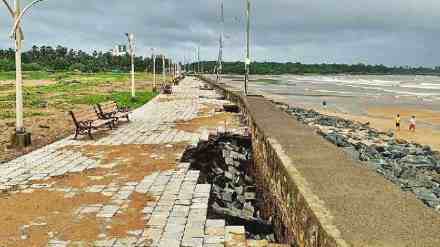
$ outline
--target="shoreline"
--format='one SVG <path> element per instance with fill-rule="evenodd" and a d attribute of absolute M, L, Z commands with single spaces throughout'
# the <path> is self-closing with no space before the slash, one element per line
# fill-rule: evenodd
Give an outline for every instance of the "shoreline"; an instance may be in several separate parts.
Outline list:
<path fill-rule="evenodd" d="M 363 116 L 354 114 L 346 113 L 342 113 L 330 110 L 318 109 L 313 109 L 322 114 L 342 118 L 347 120 L 360 122 L 363 123 L 370 123 L 370 126 L 375 129 L 382 132 L 391 132 L 395 134 L 397 138 L 403 139 L 407 141 L 419 143 L 423 145 L 429 145 L 433 149 L 440 152 L 440 130 L 436 130 L 435 128 L 426 126 L 429 124 L 435 125 L 437 123 L 424 122 L 425 117 L 418 118 L 418 123 L 417 128 L 415 132 L 411 132 L 408 130 L 409 124 L 409 116 L 405 114 L 402 118 L 402 122 L 403 124 L 400 131 L 397 131 L 394 126 L 394 116 L 388 117 L 377 115 L 373 115 L 369 112 Z M 418 111 L 414 111 L 416 116 L 420 115 L 420 110 Z"/>
<path fill-rule="evenodd" d="M 301 123 L 309 126 L 315 129 L 319 135 L 342 150 L 354 160 L 360 162 L 361 165 L 369 168 L 382 176 L 386 179 L 400 187 L 401 191 L 410 191 L 427 206 L 434 209 L 435 211 L 440 212 L 440 152 L 432 149 L 430 145 L 423 144 L 403 138 L 402 132 L 400 135 L 390 131 L 382 131 L 372 126 L 370 122 L 353 120 L 338 116 L 333 116 L 313 110 L 308 110 L 287 105 L 282 103 L 278 103 L 281 109 Z"/>

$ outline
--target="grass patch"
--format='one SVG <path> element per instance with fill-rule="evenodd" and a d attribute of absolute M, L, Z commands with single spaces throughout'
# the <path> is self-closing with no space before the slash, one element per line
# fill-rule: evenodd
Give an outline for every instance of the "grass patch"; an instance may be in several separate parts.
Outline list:
<path fill-rule="evenodd" d="M 43 71 L 37 71 L 35 72 L 25 72 L 27 79 L 48 79 L 57 82 L 50 84 L 27 86 L 23 87 L 23 93 L 26 116 L 41 116 L 41 109 L 49 107 L 50 109 L 64 112 L 69 110 L 78 109 L 77 105 L 91 105 L 111 101 L 116 101 L 120 106 L 133 108 L 137 108 L 148 102 L 156 95 L 149 91 L 151 87 L 152 75 L 145 73 L 137 73 L 136 76 L 138 90 L 136 99 L 131 99 L 131 93 L 126 91 L 130 85 L 130 73 L 99 73 L 91 74 L 75 72 L 56 72 L 52 73 Z M 7 119 L 15 117 L 15 92 L 9 90 L 0 90 L 0 119 Z M 9 79 L 15 79 L 15 72 L 0 72 L 0 80 Z"/>
<path fill-rule="evenodd" d="M 0 110 L 0 119 L 7 119 L 14 118 L 15 116 L 15 112 L 13 111 L 2 110 L 1 112 Z"/>
<path fill-rule="evenodd" d="M 44 71 L 26 71 L 28 72 L 23 72 L 23 79 L 26 80 L 37 80 L 50 79 L 50 75 L 48 72 Z M 0 80 L 15 80 L 16 76 L 16 75 L 15 71 L 8 71 L 6 72 L 0 72 Z"/>
<path fill-rule="evenodd" d="M 68 81 L 72 81 L 76 80 L 82 82 L 88 82 L 92 81 L 99 82 L 111 82 L 130 81 L 131 77 L 130 73 L 122 73 L 106 72 L 92 73 L 70 72 L 58 72 L 36 71 L 23 71 L 23 80 L 50 80 L 58 82 Z M 0 72 L 0 80 L 15 80 L 16 75 L 14 71 L 8 71 L 4 72 Z M 139 73 L 135 73 L 135 80 L 152 80 L 153 77 L 152 74 L 141 72 L 137 72 Z"/>
<path fill-rule="evenodd" d="M 272 84 L 272 85 L 276 84 L 280 84 L 281 82 L 281 81 L 274 79 L 258 79 L 254 80 L 251 80 L 251 82 L 254 82 L 262 84 Z"/>
<path fill-rule="evenodd" d="M 133 109 L 138 108 L 145 104 L 155 97 L 158 94 L 148 91 L 146 92 L 140 92 L 136 93 L 136 98 L 132 98 L 130 92 L 116 92 L 112 94 L 112 100 L 116 101 L 117 102 L 119 106 L 126 107 Z"/>
<path fill-rule="evenodd" d="M 132 109 L 138 108 L 148 102 L 158 94 L 148 91 L 138 92 L 137 91 L 135 99 L 131 97 L 131 92 L 114 92 L 110 94 L 102 94 L 88 95 L 80 96 L 72 98 L 70 102 L 73 104 L 82 104 L 93 105 L 105 102 L 114 101 L 120 106 L 124 107 L 128 107 Z"/>

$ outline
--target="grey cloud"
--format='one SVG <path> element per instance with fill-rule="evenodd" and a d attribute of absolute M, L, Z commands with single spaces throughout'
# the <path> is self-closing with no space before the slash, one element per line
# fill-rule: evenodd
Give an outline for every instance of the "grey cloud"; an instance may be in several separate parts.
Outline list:
<path fill-rule="evenodd" d="M 381 63 L 389 65 L 437 65 L 440 52 L 436 49 L 440 34 L 440 0 L 371 0 L 367 1 L 345 0 L 252 0 L 252 47 L 253 59 L 259 60 L 296 61 L 307 63 L 334 62 L 341 63 Z M 218 0 L 47 0 L 32 10 L 23 23 L 28 48 L 32 45 L 55 45 L 59 44 L 88 51 L 96 49 L 103 50 L 111 49 L 116 44 L 125 42 L 124 32 L 132 32 L 136 33 L 138 54 L 149 55 L 151 46 L 181 61 L 184 56 L 193 57 L 195 47 L 200 45 L 203 59 L 216 60 L 219 25 L 218 20 Z M 226 34 L 224 55 L 226 60 L 242 60 L 244 53 L 244 0 L 225 0 Z M 4 48 L 12 46 L 12 42 L 7 36 L 12 21 L 4 6 L 0 12 L 0 47 Z"/>

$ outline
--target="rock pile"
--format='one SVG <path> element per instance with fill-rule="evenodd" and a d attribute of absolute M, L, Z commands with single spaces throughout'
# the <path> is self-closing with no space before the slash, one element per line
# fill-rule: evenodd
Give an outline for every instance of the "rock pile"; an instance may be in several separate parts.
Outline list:
<path fill-rule="evenodd" d="M 209 140 L 205 142 L 200 142 L 197 147 L 189 150 L 184 154 L 183 160 L 191 163 L 191 169 L 201 170 L 199 183 L 207 183 L 212 184 L 212 188 L 209 205 L 208 217 L 215 219 L 225 219 L 228 225 L 245 225 L 248 239 L 265 239 L 273 242 L 275 239 L 272 226 L 267 222 L 260 218 L 257 206 L 259 198 L 255 192 L 256 186 L 254 178 L 250 176 L 248 170 L 252 161 L 251 138 L 242 136 L 226 134 L 221 134 L 218 136 L 211 136 Z"/>
<path fill-rule="evenodd" d="M 364 124 L 336 117 L 323 115 L 315 111 L 298 108 L 287 108 L 283 107 L 287 112 L 305 124 L 315 127 L 320 134 L 329 141 L 342 148 L 355 159 L 361 161 L 389 180 L 398 185 L 403 190 L 412 192 L 428 206 L 433 208 L 440 212 L 440 156 L 439 152 L 432 151 L 430 147 L 395 138 L 393 132 L 387 133 L 381 132 L 369 127 L 369 123 Z"/>

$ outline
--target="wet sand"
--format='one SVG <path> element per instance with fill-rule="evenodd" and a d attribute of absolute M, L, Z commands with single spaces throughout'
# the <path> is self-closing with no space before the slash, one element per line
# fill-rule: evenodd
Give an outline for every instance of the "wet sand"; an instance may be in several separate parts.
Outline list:
<path fill-rule="evenodd" d="M 398 138 L 416 142 L 425 145 L 430 145 L 435 150 L 440 151 L 440 132 L 437 128 L 440 121 L 440 113 L 428 110 L 403 108 L 401 107 L 383 107 L 379 108 L 371 108 L 367 109 L 368 114 L 364 115 L 358 115 L 343 113 L 322 109 L 314 109 L 323 114 L 340 117 L 347 119 L 364 123 L 369 122 L 372 127 L 384 132 L 393 131 Z M 415 115 L 417 120 L 417 128 L 415 132 L 409 132 L 409 120 L 412 115 Z M 401 116 L 401 130 L 397 131 L 395 127 L 395 122 L 394 118 L 398 112 Z"/>

